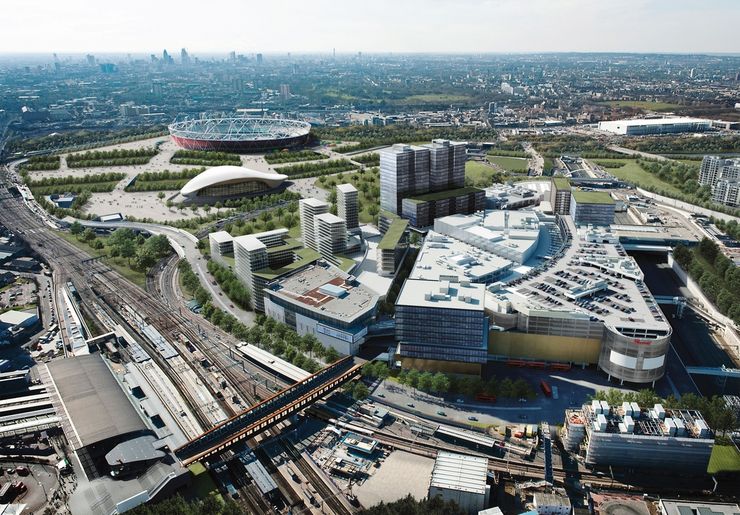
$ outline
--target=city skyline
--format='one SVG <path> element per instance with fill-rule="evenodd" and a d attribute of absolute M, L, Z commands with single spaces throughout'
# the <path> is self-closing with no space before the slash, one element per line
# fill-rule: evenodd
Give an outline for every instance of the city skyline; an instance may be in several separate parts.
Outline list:
<path fill-rule="evenodd" d="M 455 3 L 454 8 L 438 0 L 423 2 L 412 0 L 399 4 L 381 0 L 368 7 L 356 1 L 339 4 L 331 0 L 319 0 L 309 5 L 289 0 L 248 6 L 234 0 L 220 0 L 208 10 L 199 9 L 199 16 L 193 17 L 187 5 L 175 10 L 137 0 L 124 4 L 107 5 L 105 11 L 93 9 L 80 0 L 50 4 L 41 0 L 27 1 L 12 0 L 4 4 L 5 36 L 0 42 L 0 53 L 147 53 L 170 49 L 188 48 L 189 52 L 218 53 L 233 50 L 244 53 L 259 52 L 331 53 L 335 47 L 339 53 L 420 53 L 638 52 L 642 53 L 738 53 L 733 23 L 740 15 L 740 5 L 727 0 L 715 0 L 707 3 L 631 0 L 624 2 L 591 2 L 584 0 L 554 2 L 531 0 L 526 11 L 514 0 L 466 0 Z M 461 23 L 450 23 L 450 9 L 458 12 Z M 226 31 L 233 20 L 244 20 Z M 579 30 L 562 30 L 568 25 Z M 227 24 L 223 13 L 229 13 Z"/>

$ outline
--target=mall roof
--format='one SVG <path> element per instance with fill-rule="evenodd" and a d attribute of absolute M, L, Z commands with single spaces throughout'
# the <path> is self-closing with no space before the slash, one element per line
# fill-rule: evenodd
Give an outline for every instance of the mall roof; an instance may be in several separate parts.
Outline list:
<path fill-rule="evenodd" d="M 99 354 L 92 354 L 61 360 L 54 360 L 47 365 L 54 385 L 59 394 L 63 410 L 70 420 L 73 429 L 83 446 L 94 444 L 120 435 L 148 429 L 112 373 Z"/>
<path fill-rule="evenodd" d="M 488 468 L 488 458 L 482 457 L 465 455 L 442 451 L 438 451 L 431 479 L 431 487 L 468 492 L 485 496 Z"/>
<path fill-rule="evenodd" d="M 270 289 L 265 290 L 267 294 L 295 304 L 300 304 L 302 308 L 317 312 L 327 316 L 339 318 L 348 323 L 376 307 L 378 296 L 363 286 L 352 281 L 352 277 L 335 267 L 319 263 L 277 281 L 271 285 Z M 334 288 L 327 290 L 325 285 L 330 285 L 344 290 L 345 294 L 340 297 L 333 294 Z"/>
<path fill-rule="evenodd" d="M 269 173 L 254 170 L 239 166 L 226 165 L 213 167 L 201 173 L 186 183 L 181 190 L 182 196 L 188 196 L 193 194 L 202 189 L 212 186 L 224 184 L 238 183 L 251 180 L 265 183 L 268 187 L 273 188 L 278 186 L 289 177 L 283 174 Z"/>
<path fill-rule="evenodd" d="M 404 284 L 395 305 L 468 310 L 475 311 L 484 311 L 485 285 L 474 283 L 450 283 L 446 281 L 434 281 L 414 279 L 407 279 Z"/>

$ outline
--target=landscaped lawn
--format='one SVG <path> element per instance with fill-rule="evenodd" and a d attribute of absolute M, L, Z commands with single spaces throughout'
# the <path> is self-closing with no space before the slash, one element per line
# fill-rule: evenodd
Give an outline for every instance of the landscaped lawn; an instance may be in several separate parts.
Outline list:
<path fill-rule="evenodd" d="M 638 165 L 636 161 L 632 159 L 626 159 L 622 160 L 616 159 L 609 159 L 609 161 L 624 161 L 624 166 L 617 168 L 607 168 L 608 172 L 619 178 L 645 188 L 655 188 L 659 190 L 663 190 L 672 195 L 681 195 L 682 193 L 677 187 L 660 179 L 656 176 L 651 174 Z"/>
<path fill-rule="evenodd" d="M 505 170 L 512 172 L 527 172 L 528 168 L 528 159 L 524 158 L 509 157 L 503 156 L 495 156 L 489 155 L 487 157 L 488 161 L 500 167 Z"/>
<path fill-rule="evenodd" d="M 196 462 L 188 467 L 193 475 L 193 481 L 189 493 L 195 498 L 204 499 L 212 495 L 222 502 L 223 502 L 223 497 L 219 492 L 217 486 L 204 466 L 200 462 Z"/>
<path fill-rule="evenodd" d="M 732 472 L 740 472 L 740 454 L 733 445 L 715 445 L 712 452 L 707 472 L 710 474 L 714 474 L 723 472 L 727 473 Z"/>

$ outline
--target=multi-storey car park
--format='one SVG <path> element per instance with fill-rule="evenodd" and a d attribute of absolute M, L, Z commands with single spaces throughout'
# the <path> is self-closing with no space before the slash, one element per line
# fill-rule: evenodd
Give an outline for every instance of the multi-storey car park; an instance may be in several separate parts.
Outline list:
<path fill-rule="evenodd" d="M 563 443 L 567 449 L 584 452 L 587 464 L 598 466 L 617 466 L 633 468 L 646 468 L 679 470 L 685 473 L 705 474 L 714 444 L 714 436 L 700 412 L 694 410 L 676 409 L 664 409 L 662 405 L 656 404 L 651 408 L 642 408 L 635 402 L 625 402 L 619 406 L 611 406 L 605 401 L 594 400 L 589 404 L 584 404 L 580 410 L 567 410 L 563 430 Z"/>

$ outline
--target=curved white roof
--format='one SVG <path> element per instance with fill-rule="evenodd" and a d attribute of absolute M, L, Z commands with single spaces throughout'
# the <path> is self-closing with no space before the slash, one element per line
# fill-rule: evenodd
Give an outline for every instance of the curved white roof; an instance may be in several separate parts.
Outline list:
<path fill-rule="evenodd" d="M 212 167 L 196 176 L 183 186 L 180 193 L 184 196 L 189 196 L 204 188 L 225 183 L 235 183 L 253 180 L 264 182 L 271 188 L 278 186 L 289 177 L 283 174 L 269 173 L 262 172 L 243 167 L 226 165 L 222 166 Z"/>

